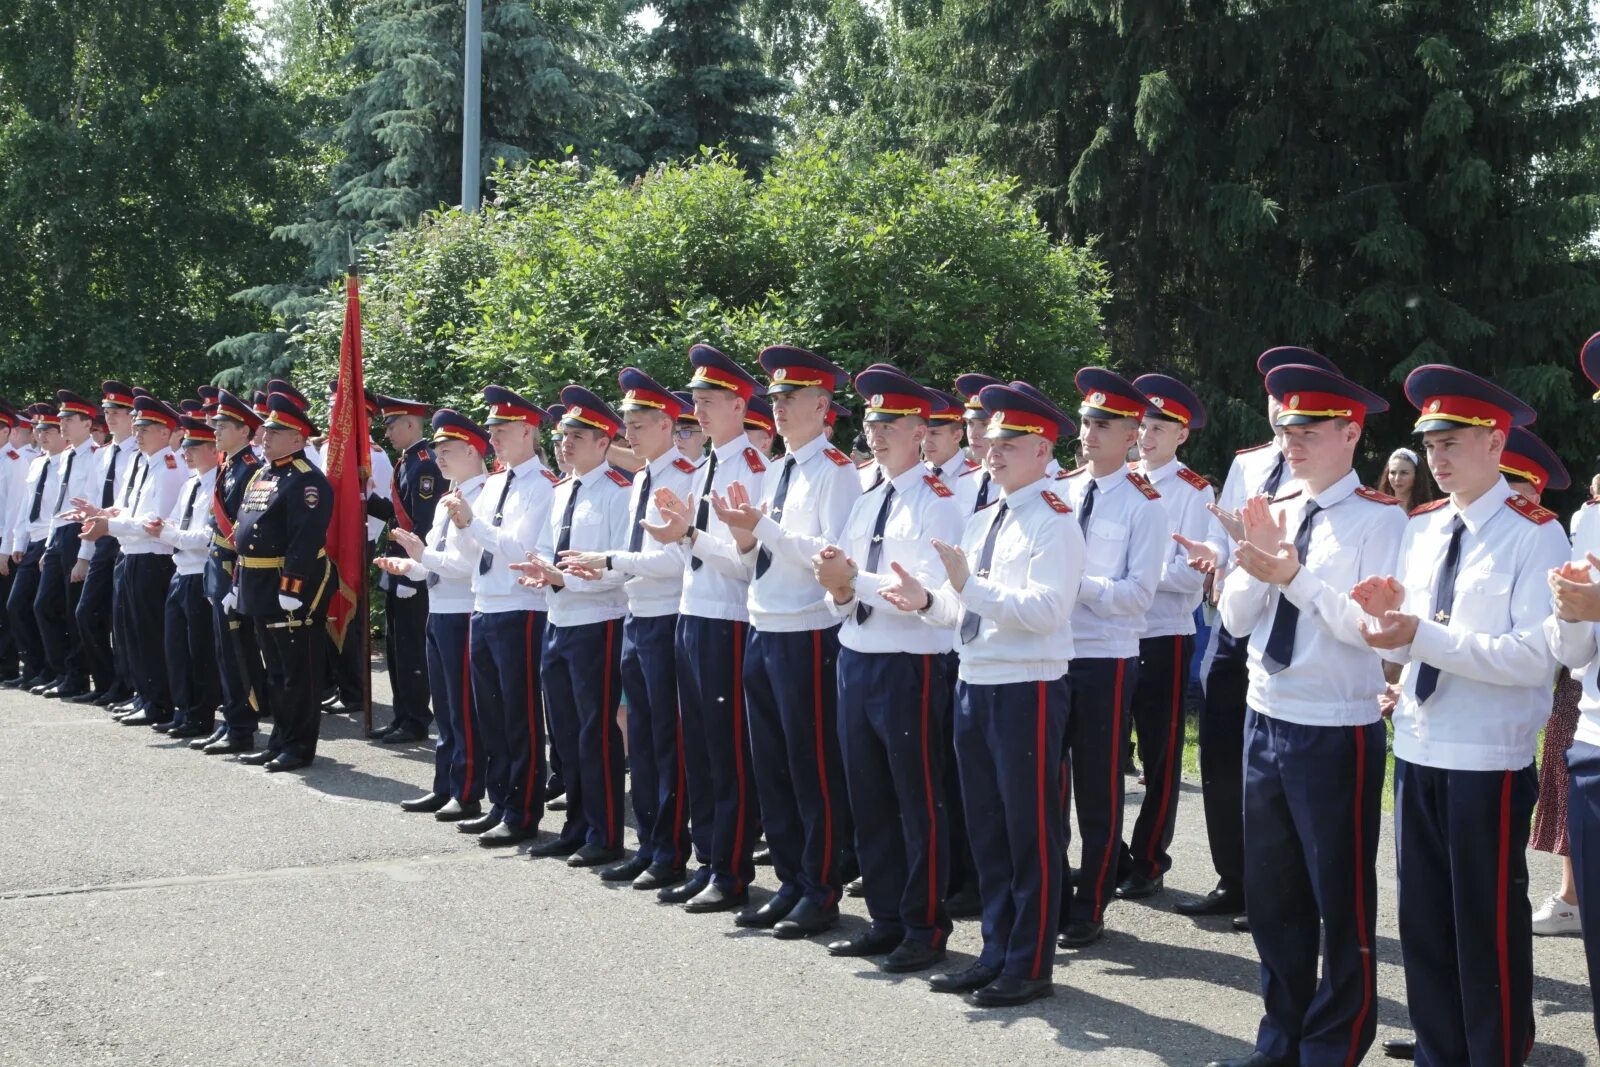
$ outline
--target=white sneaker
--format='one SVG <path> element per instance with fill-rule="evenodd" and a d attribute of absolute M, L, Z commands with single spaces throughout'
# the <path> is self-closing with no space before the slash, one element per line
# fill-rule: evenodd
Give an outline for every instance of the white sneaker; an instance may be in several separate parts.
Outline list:
<path fill-rule="evenodd" d="M 1576 906 L 1565 902 L 1556 894 L 1552 894 L 1547 900 L 1532 916 L 1532 932 L 1536 935 L 1548 936 L 1581 933 L 1580 917 Z"/>

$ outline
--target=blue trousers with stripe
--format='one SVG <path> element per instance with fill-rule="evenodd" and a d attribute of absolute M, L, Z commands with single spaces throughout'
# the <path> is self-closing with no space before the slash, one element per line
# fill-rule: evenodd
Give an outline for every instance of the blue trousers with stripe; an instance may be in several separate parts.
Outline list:
<path fill-rule="evenodd" d="M 1121 850 L 1125 785 L 1122 773 L 1122 757 L 1129 733 L 1131 701 L 1138 674 L 1138 659 L 1082 658 L 1072 660 L 1067 676 L 1073 702 L 1064 741 L 1062 791 L 1059 802 L 1064 814 L 1070 792 L 1083 849 L 1078 881 L 1059 917 L 1062 927 L 1073 921 L 1102 922 L 1106 905 L 1114 898 Z M 1071 842 L 1071 825 L 1063 818 L 1067 847 Z M 1062 858 L 1062 877 L 1069 875 L 1065 851 Z"/>
<path fill-rule="evenodd" d="M 1519 770 L 1469 771 L 1433 768 L 1395 759 L 1395 815 L 1399 876 L 1399 925 L 1408 1003 L 1416 1040 L 1416 1062 L 1426 1067 L 1522 1064 L 1532 1044 L 1532 932 L 1525 853 L 1538 781 L 1533 763 Z"/>
<path fill-rule="evenodd" d="M 1349 1067 L 1360 1062 L 1374 1040 L 1376 1025 L 1376 864 L 1387 739 L 1382 721 L 1351 727 L 1315 726 L 1277 720 L 1251 709 L 1247 711 L 1244 762 L 1245 887 L 1251 931 L 1259 953 L 1265 1013 L 1258 1030 L 1256 1049 L 1272 1057 L 1310 1067 Z"/>
<path fill-rule="evenodd" d="M 1064 844 L 1061 796 L 1062 747 L 1069 706 L 1068 685 L 1062 680 L 991 685 L 957 684 L 955 739 L 964 797 L 971 825 L 983 828 L 971 838 L 983 908 L 982 922 L 983 948 L 978 962 L 1027 981 L 1052 977 L 1058 916 L 1061 908 Z"/>
<path fill-rule="evenodd" d="M 473 700 L 477 708 L 486 762 L 486 791 L 490 803 L 489 814 L 517 829 L 536 830 L 544 812 L 544 728 L 540 669 L 545 613 L 533 611 L 473 612 L 470 630 Z"/>
<path fill-rule="evenodd" d="M 743 893 L 754 878 L 753 846 L 760 827 L 746 721 L 743 679 L 747 623 L 681 614 L 678 618 L 676 650 L 679 697 L 691 815 L 691 838 L 698 860 L 711 870 L 713 882 L 726 892 Z"/>
<path fill-rule="evenodd" d="M 486 762 L 472 697 L 470 645 L 471 612 L 429 614 L 426 621 L 425 648 L 433 715 L 437 732 L 432 793 L 457 799 L 464 804 L 480 802 L 484 794 Z"/>
<path fill-rule="evenodd" d="M 616 720 L 621 695 L 620 672 L 622 618 L 570 626 L 546 625 L 542 669 L 554 750 L 561 755 L 568 805 L 560 837 L 580 846 L 590 844 L 609 849 L 620 849 L 623 843 L 624 765 L 623 738 Z"/>
<path fill-rule="evenodd" d="M 945 946 L 952 924 L 944 908 L 950 860 L 950 841 L 945 803 L 945 737 L 948 731 L 950 690 L 941 656 L 905 653 L 864 653 L 841 648 L 838 663 L 838 724 L 867 908 L 874 927 L 936 948 Z"/>
<path fill-rule="evenodd" d="M 1585 908 L 1600 907 L 1600 747 L 1576 740 L 1565 755 L 1569 777 L 1567 819 L 1570 853 L 1578 892 L 1580 917 L 1585 914 Z M 1583 921 L 1583 934 L 1592 998 L 1596 982 L 1600 977 L 1600 921 Z M 1600 1038 L 1600 1015 L 1594 1018 L 1596 1036 Z"/>
<path fill-rule="evenodd" d="M 210 730 L 215 727 L 216 711 L 221 702 L 219 659 L 209 601 L 205 599 L 203 574 L 172 575 L 165 602 L 165 639 L 166 673 L 170 683 L 176 724 L 201 725 Z"/>
<path fill-rule="evenodd" d="M 675 638 L 677 614 L 641 618 L 631 615 L 624 621 L 621 660 L 621 682 L 628 706 L 627 726 L 631 793 L 641 852 L 655 866 L 676 871 L 685 868 L 689 852 L 688 796 L 678 701 Z"/>
<path fill-rule="evenodd" d="M 1195 639 L 1192 635 L 1166 635 L 1141 639 L 1138 678 L 1131 699 L 1131 718 L 1138 735 L 1138 751 L 1147 787 L 1127 845 L 1121 849 L 1119 879 L 1135 873 L 1150 880 L 1163 875 L 1171 868 L 1170 846 L 1174 836 L 1181 785 L 1185 739 L 1184 702 Z"/>

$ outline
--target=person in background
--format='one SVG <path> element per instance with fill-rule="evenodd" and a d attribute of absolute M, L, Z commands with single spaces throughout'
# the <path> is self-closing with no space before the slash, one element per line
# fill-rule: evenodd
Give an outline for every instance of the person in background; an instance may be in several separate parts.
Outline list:
<path fill-rule="evenodd" d="M 1420 466 L 1417 453 L 1410 448 L 1402 447 L 1395 450 L 1388 458 L 1377 488 L 1378 492 L 1395 497 L 1408 513 L 1415 508 L 1432 502 L 1439 497 L 1431 478 Z"/>
<path fill-rule="evenodd" d="M 693 396 L 688 390 L 681 390 L 672 394 L 681 406 L 680 413 L 676 421 L 675 445 L 686 458 L 699 465 L 705 458 L 706 435 L 694 411 Z"/>
<path fill-rule="evenodd" d="M 775 420 L 770 403 L 763 396 L 752 396 L 750 405 L 745 414 L 744 427 L 752 445 L 767 459 L 771 459 L 774 446 L 775 428 Z"/>

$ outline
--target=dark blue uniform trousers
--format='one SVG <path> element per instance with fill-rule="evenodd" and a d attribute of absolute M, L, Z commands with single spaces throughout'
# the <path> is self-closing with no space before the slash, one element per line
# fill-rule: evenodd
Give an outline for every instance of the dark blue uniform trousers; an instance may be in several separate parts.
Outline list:
<path fill-rule="evenodd" d="M 180 725 L 203 725 L 209 730 L 214 727 L 217 708 L 221 700 L 217 650 L 210 605 L 204 594 L 203 574 L 174 575 L 170 582 L 165 603 L 165 640 L 166 674 L 169 680 L 175 713 L 174 722 Z"/>
<path fill-rule="evenodd" d="M 803 896 L 826 908 L 838 904 L 854 838 L 848 793 L 840 750 L 837 671 L 839 625 L 823 629 L 789 632 L 749 631 L 743 675 L 751 748 L 762 821 L 782 897 L 796 899 Z"/>
<path fill-rule="evenodd" d="M 28 680 L 49 672 L 44 647 L 34 607 L 41 578 L 40 562 L 45 552 L 45 541 L 40 540 L 29 543 L 22 560 L 13 564 L 13 579 L 7 599 L 8 630 L 16 647 L 21 675 Z"/>
<path fill-rule="evenodd" d="M 621 693 L 620 672 L 622 618 L 569 626 L 546 625 L 544 636 L 542 674 L 552 734 L 552 748 L 562 756 L 568 802 L 565 822 L 559 836 L 572 843 L 619 850 L 623 845 L 624 807 L 624 744 L 617 717 Z"/>
<path fill-rule="evenodd" d="M 679 715 L 675 643 L 676 613 L 642 618 L 630 615 L 624 621 L 622 635 L 621 682 L 628 706 L 628 741 L 631 793 L 640 844 L 639 854 L 649 858 L 653 867 L 682 871 L 689 857 L 688 794 L 682 744 L 682 723 Z"/>
<path fill-rule="evenodd" d="M 950 849 L 945 803 L 945 736 L 950 732 L 949 688 L 941 655 L 898 653 L 864 653 L 840 648 L 838 664 L 838 705 L 839 731 L 868 911 L 874 928 L 937 948 L 945 945 L 952 926 L 944 907 Z"/>
<path fill-rule="evenodd" d="M 135 689 L 148 715 L 157 722 L 173 719 L 173 698 L 168 676 L 164 646 L 166 634 L 164 618 L 168 587 L 174 572 L 173 556 L 151 553 L 124 555 L 124 628 L 128 636 L 128 652 L 134 671 Z"/>
<path fill-rule="evenodd" d="M 223 717 L 229 740 L 252 743 L 261 717 L 270 713 L 267 704 L 269 697 L 261 644 L 253 621 L 212 602 L 211 609 L 214 638 L 219 654 Z"/>
<path fill-rule="evenodd" d="M 1218 877 L 1217 889 L 1243 894 L 1243 736 L 1248 680 L 1247 658 L 1248 636 L 1234 636 L 1218 623 L 1217 632 L 1218 645 L 1206 678 L 1205 699 L 1200 719 L 1198 737 L 1203 806 L 1212 861 Z"/>
<path fill-rule="evenodd" d="M 1251 709 L 1247 714 L 1244 771 L 1245 886 L 1250 924 L 1260 960 L 1265 1013 L 1258 1031 L 1257 1049 L 1271 1057 L 1311 1067 L 1359 1064 L 1375 1039 L 1375 871 L 1387 737 L 1382 721 L 1351 727 L 1313 726 L 1277 720 Z"/>
<path fill-rule="evenodd" d="M 1067 846 L 1071 841 L 1071 824 L 1065 817 L 1069 793 L 1072 799 L 1082 844 L 1082 859 L 1076 888 L 1070 892 L 1069 903 L 1061 909 L 1060 921 L 1063 928 L 1071 921 L 1103 922 L 1104 908 L 1114 897 L 1122 838 L 1124 788 L 1122 758 L 1127 739 L 1131 700 L 1138 673 L 1138 659 L 1084 658 L 1072 659 L 1067 676 L 1073 708 L 1066 729 L 1060 799 Z M 1070 875 L 1065 847 L 1062 856 L 1062 878 Z"/>
<path fill-rule="evenodd" d="M 0 679 L 8 679 L 17 675 L 19 650 L 13 634 L 8 611 L 0 610 Z M 8 604 L 11 589 L 17 572 L 8 555 L 5 560 L 6 573 L 0 576 L 0 607 Z"/>
<path fill-rule="evenodd" d="M 71 572 L 76 563 L 80 542 L 76 525 L 67 525 L 52 531 L 43 558 L 34 606 L 35 614 L 49 672 L 64 687 L 78 688 L 88 683 L 76 627 L 75 611 L 82 587 L 81 582 L 71 582 Z"/>
<path fill-rule="evenodd" d="M 1173 838 L 1181 787 L 1184 741 L 1184 701 L 1194 641 L 1193 635 L 1168 635 L 1141 639 L 1138 679 L 1132 694 L 1131 717 L 1138 736 L 1139 757 L 1144 770 L 1146 790 L 1131 833 L 1131 844 L 1123 848 L 1119 869 L 1119 879 L 1135 873 L 1152 880 L 1171 868 L 1169 849 Z"/>
<path fill-rule="evenodd" d="M 1061 793 L 1062 746 L 1070 702 L 1067 681 L 979 685 L 957 682 L 955 739 L 963 791 L 972 825 L 985 828 L 971 839 L 983 903 L 981 964 L 999 969 L 1005 975 L 1030 980 L 1051 978 L 1061 897 L 1064 844 Z"/>
<path fill-rule="evenodd" d="M 425 647 L 433 716 L 437 731 L 434 778 L 431 792 L 467 803 L 480 802 L 485 790 L 485 758 L 472 697 L 470 646 L 471 612 L 429 614 L 426 623 Z"/>
<path fill-rule="evenodd" d="M 960 777 L 954 744 L 954 714 L 951 710 L 944 717 L 943 757 L 945 819 L 949 837 L 946 892 L 951 895 L 964 891 L 977 892 L 976 874 L 960 781 Z M 953 651 L 938 655 L 937 662 L 943 670 L 947 709 L 955 707 L 955 690 L 959 667 L 959 654 Z"/>
<path fill-rule="evenodd" d="M 1585 907 L 1600 907 L 1600 845 L 1600 747 L 1576 740 L 1565 755 L 1569 779 L 1567 818 L 1570 853 L 1578 892 L 1580 917 Z M 1592 996 L 1596 981 L 1600 976 L 1600 922 L 1584 922 L 1583 935 Z M 1594 1019 L 1597 1036 L 1600 1036 L 1600 1015 Z"/>
<path fill-rule="evenodd" d="M 743 622 L 679 615 L 676 646 L 679 698 L 691 815 L 691 840 L 700 863 L 710 869 L 712 881 L 726 892 L 742 893 L 754 878 L 753 844 L 759 828 L 742 682 L 748 626 Z"/>
<path fill-rule="evenodd" d="M 517 829 L 536 830 L 544 812 L 544 727 L 540 667 L 546 613 L 531 610 L 472 614 L 470 639 L 473 692 L 486 760 L 486 789 L 490 805 L 489 814 Z"/>
<path fill-rule="evenodd" d="M 119 542 L 115 538 L 103 537 L 94 542 L 94 550 L 75 611 L 75 624 L 82 640 L 82 649 L 86 668 L 92 678 L 95 689 L 101 692 L 112 691 L 122 679 L 118 671 L 118 656 L 113 647 L 113 577 L 119 556 Z"/>
<path fill-rule="evenodd" d="M 1395 815 L 1398 862 L 1400 936 L 1410 1014 L 1416 1038 L 1416 1063 L 1425 1066 L 1522 1064 L 1532 1044 L 1532 932 L 1525 853 L 1538 778 L 1533 764 L 1516 771 L 1467 771 L 1432 768 L 1395 759 Z"/>

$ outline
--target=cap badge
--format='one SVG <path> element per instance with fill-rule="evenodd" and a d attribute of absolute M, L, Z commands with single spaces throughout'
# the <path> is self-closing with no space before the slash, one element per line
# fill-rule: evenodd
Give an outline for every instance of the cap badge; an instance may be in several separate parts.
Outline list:
<path fill-rule="evenodd" d="M 1090 394 L 1088 400 L 1091 405 L 1099 406 L 1104 404 L 1107 398 L 1105 393 L 1100 391 L 1095 391 Z"/>

